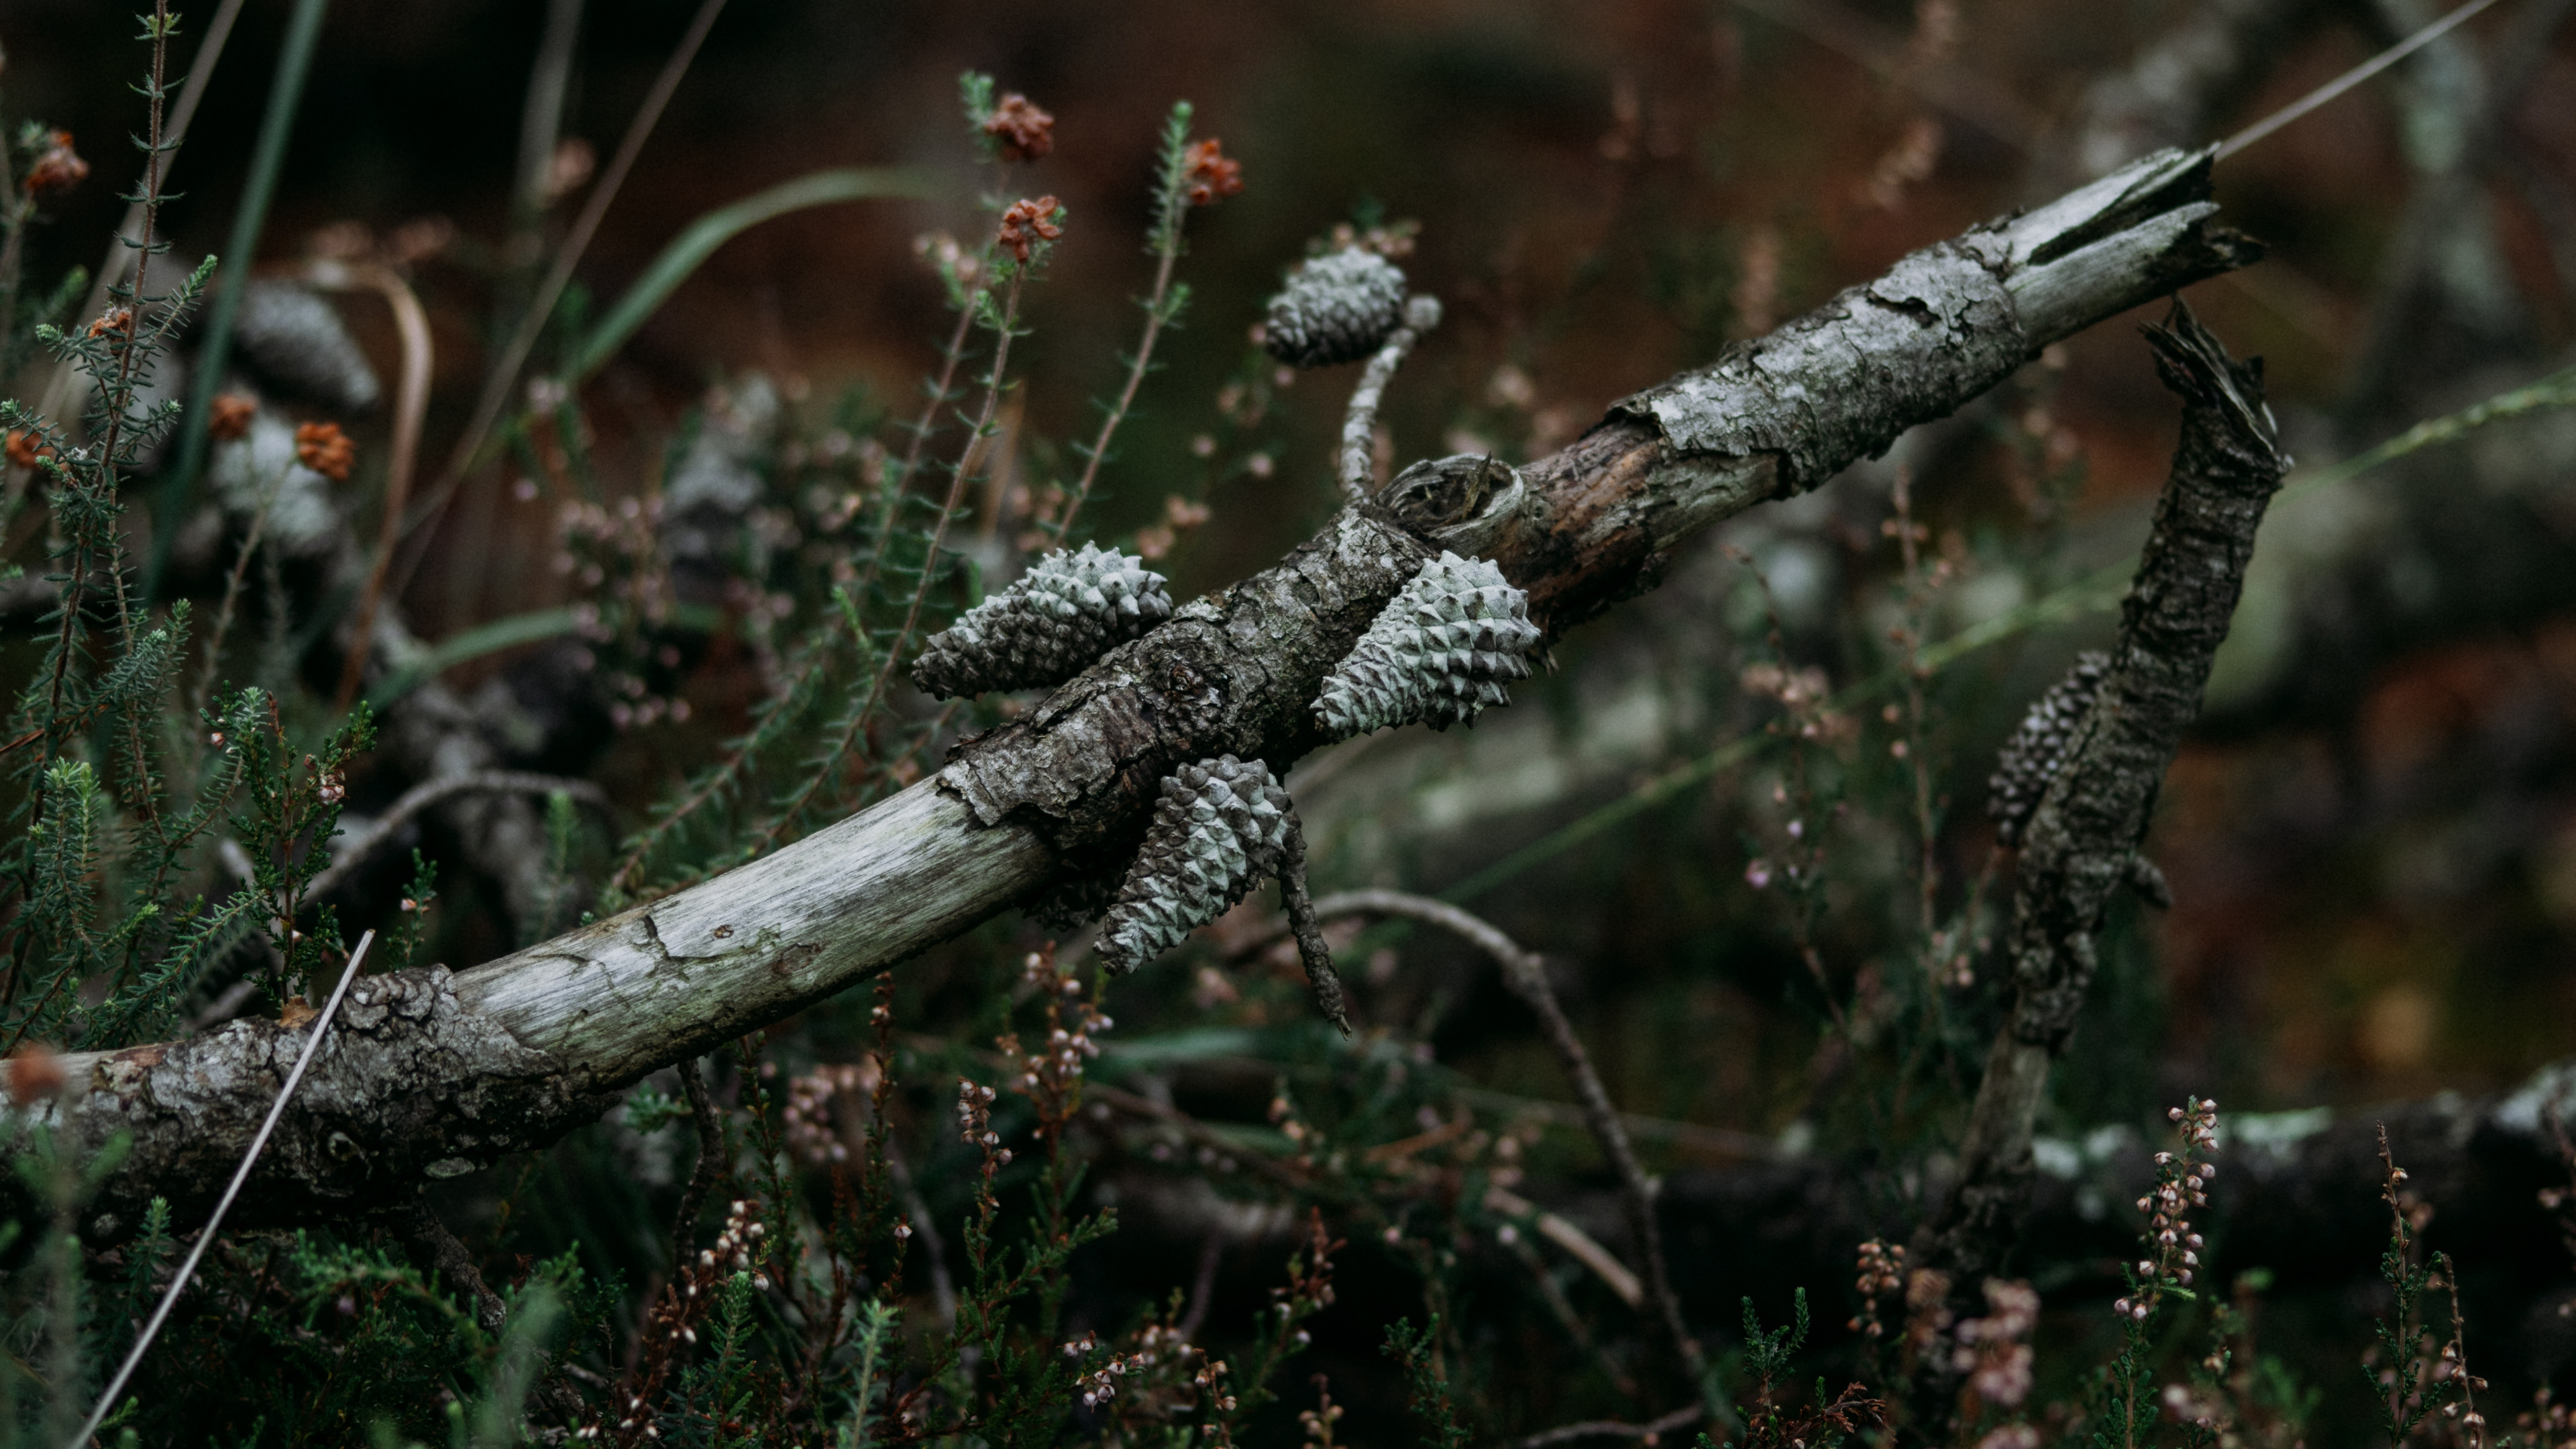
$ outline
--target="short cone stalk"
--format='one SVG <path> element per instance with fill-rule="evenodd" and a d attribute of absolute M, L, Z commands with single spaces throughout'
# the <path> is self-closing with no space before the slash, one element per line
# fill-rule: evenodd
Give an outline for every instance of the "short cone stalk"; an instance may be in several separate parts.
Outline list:
<path fill-rule="evenodd" d="M 1051 687 L 1075 676 L 1112 648 L 1143 633 L 1170 616 L 1173 607 L 1162 576 L 1145 568 L 1142 560 L 1086 543 L 1078 553 L 1059 549 L 1040 559 L 1008 589 L 970 610 L 927 642 L 911 673 L 916 684 L 935 697 L 955 697 L 991 691 Z"/>
<path fill-rule="evenodd" d="M 1263 761 L 1241 761 L 1230 754 L 1183 767 L 1164 779 L 1147 840 L 1103 922 L 1098 952 L 1114 968 L 1126 972 L 1152 960 L 1235 905 L 1260 879 L 1277 874 L 1286 844 L 1290 799 Z"/>
<path fill-rule="evenodd" d="M 1322 728 L 1336 739 L 1421 720 L 1437 728 L 1473 720 L 1484 707 L 1509 705 L 1506 683 L 1530 675 L 1528 657 L 1540 646 L 1541 632 L 1527 620 L 1527 595 L 1506 582 L 1495 564 L 1446 552 L 1423 566 L 1412 581 L 1380 612 L 1352 650 L 1328 675 L 1312 707 Z"/>
<path fill-rule="evenodd" d="M 2097 650 L 2081 653 L 2068 673 L 2033 703 L 2019 727 L 1998 752 L 1997 768 L 1990 778 L 1989 816 L 1998 823 L 1998 840 L 2007 847 L 2017 847 L 2029 822 L 2068 755 L 2076 732 L 2092 709 L 2110 669 L 2110 656 Z"/>

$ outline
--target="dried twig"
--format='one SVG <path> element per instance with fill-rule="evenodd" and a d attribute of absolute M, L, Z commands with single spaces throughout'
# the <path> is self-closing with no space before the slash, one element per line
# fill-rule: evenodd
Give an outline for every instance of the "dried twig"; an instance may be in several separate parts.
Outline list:
<path fill-rule="evenodd" d="M 452 797 L 472 793 L 547 795 L 562 793 L 607 815 L 612 809 L 606 792 L 589 780 L 518 771 L 482 770 L 437 778 L 413 787 L 397 799 L 366 834 L 346 840 L 329 866 L 316 875 L 304 893 L 306 899 L 316 899 L 347 881 L 375 848 L 394 837 L 399 828 L 424 811 Z"/>
<path fill-rule="evenodd" d="M 1648 566 L 1705 524 L 1819 485 L 1914 424 L 1952 411 L 2013 373 L 2034 350 L 2177 287 L 2246 263 L 2257 248 L 2210 221 L 2208 157 L 2164 153 L 2067 196 L 1927 248 L 1712 367 L 1630 397 L 1568 450 L 1526 464 L 1507 516 L 1455 518 L 1346 508 L 1282 562 L 1200 602 L 1204 620 L 1159 628 L 1093 666 L 1052 711 L 1027 713 L 965 745 L 940 774 L 714 879 L 464 973 L 416 978 L 429 1014 L 390 1030 L 388 1067 L 351 1083 L 363 1095 L 397 1090 L 404 1106 L 442 1114 L 474 1092 L 487 1117 L 444 1116 L 385 1140 L 360 1177 L 317 1148 L 268 1196 L 282 1219 L 379 1194 L 402 1173 L 490 1147 L 489 1104 L 511 1102 L 516 1142 L 546 1142 L 599 1110 L 587 1084 L 627 1082 L 780 1018 L 992 916 L 1136 831 L 1150 803 L 1134 786 L 1216 749 L 1285 762 L 1312 744 L 1307 706 L 1324 673 L 1455 528 L 1469 528 L 1551 631 L 1564 631 L 1651 583 Z M 128 1133 L 134 1146 L 98 1190 L 100 1211 L 137 1210 L 153 1196 L 199 1205 L 220 1187 L 199 1168 L 210 1142 L 244 1141 L 262 1104 L 220 1092 L 176 1100 L 159 1088 L 227 1067 L 240 1033 L 167 1044 L 158 1058 L 70 1108 L 72 1141 Z M 499 1059 L 523 1050 L 545 1064 L 507 1075 Z M 420 721 L 419 739 L 451 738 L 444 719 Z M 678 973 L 674 959 L 722 963 Z"/>
<path fill-rule="evenodd" d="M 485 1332 L 498 1335 L 507 1320 L 507 1305 L 485 1280 L 468 1249 L 425 1201 L 414 1203 L 406 1227 L 421 1258 L 473 1301 L 476 1320 Z"/>
<path fill-rule="evenodd" d="M 1406 919 L 1448 930 L 1483 951 L 1501 965 L 1507 986 L 1536 1012 L 1562 1069 L 1576 1090 L 1590 1129 L 1620 1179 L 1628 1225 L 1643 1262 L 1644 1306 L 1670 1338 L 1673 1349 L 1695 1384 L 1706 1366 L 1701 1348 L 1684 1323 L 1666 1271 L 1663 1244 L 1654 1211 L 1654 1191 L 1636 1157 L 1619 1114 L 1547 980 L 1544 962 L 1486 921 L 1451 904 L 1428 897 L 1387 890 L 1364 890 L 1333 894 L 1313 904 L 1317 916 L 1378 915 Z"/>
<path fill-rule="evenodd" d="M 325 260 L 306 267 L 302 280 L 325 290 L 374 290 L 384 297 L 394 316 L 402 348 L 402 363 L 378 540 L 359 598 L 333 712 L 345 712 L 355 699 L 374 649 L 374 625 L 392 558 L 397 547 L 418 456 L 434 363 L 432 335 L 425 309 L 402 275 L 382 262 L 349 263 Z"/>
<path fill-rule="evenodd" d="M 1518 1441 L 1515 1449 L 1546 1449 L 1550 1446 L 1591 1438 L 1654 1439 L 1696 1423 L 1705 1411 L 1702 1405 L 1692 1404 L 1666 1414 L 1644 1424 L 1632 1424 L 1616 1421 L 1590 1421 L 1566 1425 L 1531 1435 Z"/>
<path fill-rule="evenodd" d="M 1299 819 L 1293 808 L 1288 813 L 1279 882 L 1287 922 L 1297 944 L 1315 1001 L 1321 1013 L 1347 1037 L 1352 1034 L 1342 987 L 1322 932 L 1309 888 L 1306 869 L 1307 846 Z"/>
<path fill-rule="evenodd" d="M 222 1222 L 324 1040 L 376 936 L 370 930 L 361 937 L 327 1003 L 312 1023 L 305 1045 L 224 1192 L 155 1309 L 79 1431 L 69 1443 L 69 1449 L 82 1449 L 107 1415 L 215 1239 Z"/>
<path fill-rule="evenodd" d="M 679 1063 L 677 1069 L 698 1137 L 698 1155 L 674 1219 L 672 1235 L 674 1256 L 677 1263 L 686 1261 L 696 1219 L 726 1164 L 725 1138 L 704 1081 L 699 1060 L 693 1059 Z"/>

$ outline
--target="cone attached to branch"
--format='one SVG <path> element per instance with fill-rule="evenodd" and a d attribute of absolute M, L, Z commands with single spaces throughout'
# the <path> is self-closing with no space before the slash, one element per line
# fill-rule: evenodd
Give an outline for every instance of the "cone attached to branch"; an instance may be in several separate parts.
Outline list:
<path fill-rule="evenodd" d="M 1439 728 L 1473 720 L 1484 707 L 1509 705 L 1506 683 L 1530 675 L 1528 656 L 1539 647 L 1541 632 L 1527 620 L 1527 595 L 1506 582 L 1494 563 L 1445 552 L 1423 566 L 1412 581 L 1381 611 L 1352 650 L 1326 678 L 1312 708 L 1321 726 L 1336 739 L 1420 720 Z"/>
<path fill-rule="evenodd" d="M 1038 560 L 1009 588 L 970 610 L 927 642 L 911 677 L 927 693 L 944 698 L 991 691 L 1053 686 L 1073 677 L 1114 646 L 1142 634 L 1173 612 L 1164 577 L 1145 568 L 1142 560 L 1086 543 L 1078 552 L 1059 549 Z"/>
<path fill-rule="evenodd" d="M 1989 816 L 1997 822 L 1999 843 L 2017 848 L 2030 820 L 2067 757 L 2076 731 L 2090 712 L 2109 673 L 2110 657 L 2099 651 L 2087 651 L 2079 655 L 2069 672 L 2032 704 L 2019 727 L 1999 751 L 1996 769 L 1990 778 Z"/>
<path fill-rule="evenodd" d="M 1371 356 L 1405 320 L 1406 279 L 1402 271 L 1375 253 L 1353 248 L 1310 260 L 1291 273 L 1282 292 L 1268 303 L 1263 343 L 1272 356 L 1297 368 L 1315 368 L 1363 360 Z"/>
<path fill-rule="evenodd" d="M 1114 969 L 1127 972 L 1155 958 L 1236 904 L 1260 879 L 1278 873 L 1286 843 L 1290 800 L 1263 761 L 1241 761 L 1230 754 L 1185 766 L 1165 779 L 1145 844 L 1103 922 L 1097 951 Z"/>

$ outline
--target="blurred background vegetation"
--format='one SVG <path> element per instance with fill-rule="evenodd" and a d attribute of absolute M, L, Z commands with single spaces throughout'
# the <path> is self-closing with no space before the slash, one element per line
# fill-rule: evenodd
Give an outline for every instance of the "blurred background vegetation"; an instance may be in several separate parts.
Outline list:
<path fill-rule="evenodd" d="M 1133 339 L 1162 118 L 1177 98 L 1243 167 L 1243 193 L 1193 214 L 1181 274 L 1193 290 L 1077 533 L 1151 547 L 1183 599 L 1260 569 L 1330 516 L 1343 375 L 1275 373 L 1246 340 L 1282 270 L 1340 225 L 1383 233 L 1448 316 L 1399 378 L 1384 416 L 1390 457 L 1552 452 L 1622 396 L 1811 307 L 1911 251 L 2163 144 L 2217 141 L 2435 17 L 2420 0 L 1961 0 L 921 4 L 738 0 L 722 13 L 607 214 L 532 376 L 709 210 L 823 167 L 905 166 L 929 195 L 797 210 L 729 240 L 579 389 L 577 449 L 533 423 L 409 536 L 392 604 L 426 642 L 606 596 L 567 551 L 566 506 L 652 497 L 730 425 L 784 558 L 831 541 L 804 495 L 860 437 L 895 450 L 952 320 L 931 236 L 980 244 L 991 185 L 957 118 L 958 73 L 984 71 L 1054 114 L 1054 151 L 1006 180 L 1066 208 L 959 546 L 991 586 L 1015 567 L 1031 501 L 1071 477 Z M 1374 735 L 1303 760 L 1288 780 L 1315 842 L 1317 890 L 1388 885 L 1454 898 L 1541 954 L 1675 1208 L 1817 1156 L 1890 1169 L 1875 1231 L 1902 1240 L 1912 1162 L 1956 1131 L 1996 1008 L 1989 960 L 1928 983 L 1915 959 L 1918 886 L 1955 913 L 1995 857 L 1983 778 L 2026 703 L 2113 626 L 2099 602 L 2022 627 L 1931 677 L 1919 727 L 1882 696 L 1838 712 L 1805 789 L 1754 666 L 1817 670 L 1836 689 L 1904 663 L 1892 626 L 1943 638 L 1999 620 L 2134 548 L 2167 465 L 2177 412 L 2126 317 L 2051 350 L 2010 385 L 1810 497 L 1749 514 L 1670 562 L 1663 586 L 1562 640 L 1557 668 L 1472 733 Z M 2576 415 L 2507 422 L 2276 508 L 2202 724 L 2169 777 L 2148 849 L 2173 881 L 2173 910 L 2126 913 L 2041 1130 L 2060 1143 L 2153 1132 L 2192 1093 L 2256 1115 L 2505 1094 L 2576 1046 Z M 2319 465 L 2566 365 L 2576 334 L 2576 28 L 2552 0 L 2515 0 L 2217 169 L 2222 215 L 2272 248 L 2259 267 L 2194 287 L 2190 303 L 2235 352 L 2261 354 L 2290 452 Z M 414 0 L 329 12 L 260 243 L 254 269 L 399 249 L 434 339 L 423 486 L 461 432 L 507 328 L 695 8 L 638 0 L 582 14 L 545 210 L 513 209 L 544 4 Z M 1390 1142 L 1469 1112 L 1525 1194 L 1618 1241 L 1603 1173 L 1532 1019 L 1474 952 L 1416 929 L 1341 936 L 1364 1046 L 1337 1056 L 1309 1020 L 1292 959 L 1263 949 L 1264 894 L 1185 951 L 1106 991 L 1122 1042 L 1103 1079 L 1192 1118 L 1262 1133 L 1304 1092 Z M 558 679 L 557 725 L 496 759 L 597 783 L 613 820 L 555 809 L 542 920 L 425 816 L 339 905 L 345 930 L 395 920 L 412 847 L 443 868 L 422 959 L 470 966 L 577 920 L 639 830 L 780 686 L 763 607 L 808 627 L 832 569 L 811 559 L 713 591 L 714 621 L 653 635 L 652 694 L 688 705 L 642 721 L 551 640 L 475 654 L 440 676 L 460 700 Z M 1121 1206 L 1122 1232 L 1074 1257 L 1077 1302 L 1104 1334 L 1176 1289 L 1221 1325 L 1261 1305 L 1303 1205 L 1241 1183 L 1204 1141 L 1103 1128 L 1090 1194 Z M 444 1209 L 495 1275 L 575 1251 L 604 1299 L 600 1373 L 661 1274 L 687 1132 L 620 1122 L 444 1190 Z M 132 7 L 12 0 L 0 12 L 4 113 L 71 131 L 97 171 L 24 236 L 31 289 L 96 262 L 135 176 Z M 946 1129 L 945 1077 L 1000 1027 L 1004 989 L 1049 932 L 1011 916 L 896 973 L 919 1183 L 934 1218 L 967 1211 L 971 1160 Z M 1653 1417 L 1596 1385 L 1488 1224 L 1450 1291 L 1486 1312 L 1458 1381 L 1537 1366 L 1479 1413 L 1497 1442 L 1579 1415 Z M 1342 1294 L 1282 1383 L 1294 1409 L 1324 1371 L 1370 1444 L 1406 1433 L 1382 1324 L 1420 1309 L 1412 1262 L 1358 1195 Z M 189 137 L 164 228 L 182 262 L 225 249 L 292 5 L 251 0 Z M 2502 1280 L 2485 1372 L 2517 1396 L 2576 1369 L 2568 1270 L 2544 1207 L 2518 1186 L 2486 1262 L 2435 1213 L 2428 1240 Z M 1818 1302 L 1814 1372 L 1843 1372 L 1845 1280 L 1679 1223 L 1675 1274 L 1695 1328 L 1734 1344 L 1741 1292 L 1776 1323 L 1800 1282 Z M 2341 1442 L 2376 1248 L 2337 1264 L 2229 1262 L 2286 1273 L 2274 1350 L 2330 1395 L 2310 1442 Z M 2049 1302 L 2041 1392 L 2067 1398 L 2102 1348 L 2120 1230 L 2024 1266 Z M 854 992 L 716 1069 L 719 1101 L 752 1112 L 757 1078 L 859 1059 L 869 1003 Z M 392 414 L 284 401 L 355 436 L 360 464 L 334 505 L 374 539 Z M 336 306 L 390 395 L 401 340 L 376 298 Z M 1883 528 L 1899 479 L 1944 574 L 1907 576 Z M 419 773 L 360 759 L 349 810 L 380 813 Z M 179 564 L 178 593 L 219 595 L 230 548 Z M 905 701 L 923 764 L 965 723 Z M 339 668 L 327 642 L 294 666 L 320 710 Z M 36 661 L 30 610 L 10 622 L 12 683 Z M 1811 895 L 1771 876 L 1801 849 L 1825 872 Z M 891 753 L 834 804 L 911 778 Z M 10 559 L 39 574 L 39 536 L 22 523 Z M 1607 1300 L 1566 1272 L 1584 1316 Z"/>

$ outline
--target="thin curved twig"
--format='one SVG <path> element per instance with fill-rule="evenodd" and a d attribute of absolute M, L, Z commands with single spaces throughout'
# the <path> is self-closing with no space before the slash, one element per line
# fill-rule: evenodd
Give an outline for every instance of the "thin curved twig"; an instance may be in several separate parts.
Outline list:
<path fill-rule="evenodd" d="M 332 864 L 316 875 L 303 894 L 306 900 L 316 899 L 345 882 L 378 845 L 393 838 L 398 829 L 425 810 L 456 795 L 471 793 L 566 795 L 609 816 L 614 810 L 604 790 L 588 780 L 529 772 L 488 770 L 469 772 L 428 781 L 404 792 L 366 835 L 356 836 L 341 848 Z"/>
<path fill-rule="evenodd" d="M 334 713 L 345 712 L 357 697 L 372 650 L 373 628 L 390 564 L 401 537 L 401 525 L 416 467 L 434 364 L 432 333 L 424 308 L 400 272 L 381 262 L 321 261 L 304 269 L 300 279 L 325 290 L 373 290 L 382 295 L 392 312 L 402 345 L 402 362 L 381 522 L 373 559 L 358 601 L 352 634 L 334 704 Z"/>
<path fill-rule="evenodd" d="M 293 1095 L 315 1057 L 376 936 L 372 929 L 361 937 L 327 1003 L 313 1023 L 302 1050 L 221 1198 L 149 1319 L 79 1431 L 69 1440 L 69 1449 L 85 1447 L 110 1410 L 215 1239 L 223 1219 L 249 1175 Z"/>
<path fill-rule="evenodd" d="M 1698 1421 L 1704 1413 L 1703 1405 L 1691 1404 L 1643 1424 L 1631 1424 L 1618 1421 L 1589 1421 L 1570 1424 L 1537 1433 L 1517 1441 L 1513 1449 L 1542 1449 L 1587 1438 L 1611 1438 L 1652 1439 L 1678 1430 Z"/>
<path fill-rule="evenodd" d="M 1474 945 L 1501 965 L 1506 983 L 1539 1017 L 1562 1069 L 1575 1087 L 1591 1131 L 1618 1174 L 1630 1230 L 1643 1260 L 1646 1307 L 1656 1317 L 1695 1386 L 1705 1375 L 1705 1357 L 1698 1342 L 1687 1331 L 1669 1281 L 1651 1187 L 1635 1155 L 1622 1120 L 1548 982 L 1543 961 L 1485 920 L 1444 901 L 1399 891 L 1372 889 L 1337 893 L 1312 903 L 1316 916 L 1374 915 L 1400 918 L 1438 927 Z"/>
<path fill-rule="evenodd" d="M 1347 406 L 1337 458 L 1337 477 L 1347 502 L 1363 502 L 1375 492 L 1374 438 L 1377 416 L 1383 395 L 1398 368 L 1423 334 L 1438 325 L 1442 313 L 1437 298 L 1419 294 L 1406 302 L 1404 325 L 1395 329 L 1367 364 Z"/>

